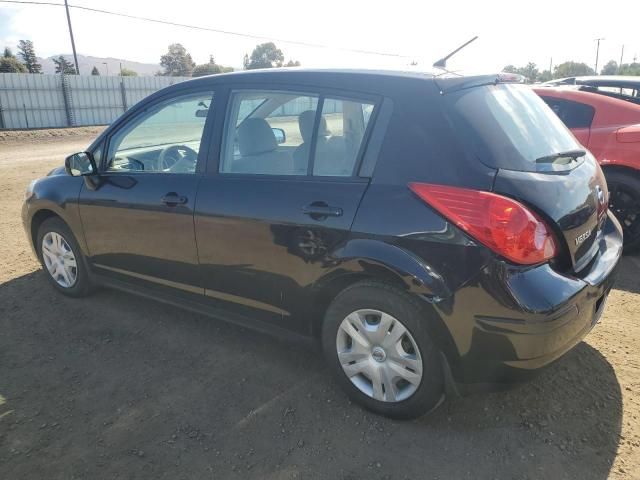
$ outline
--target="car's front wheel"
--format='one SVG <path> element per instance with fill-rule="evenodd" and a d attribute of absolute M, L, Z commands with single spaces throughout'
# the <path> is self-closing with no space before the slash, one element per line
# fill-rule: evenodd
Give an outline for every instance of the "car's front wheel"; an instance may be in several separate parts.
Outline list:
<path fill-rule="evenodd" d="M 444 398 L 444 384 L 441 363 L 438 350 L 429 336 L 426 326 L 425 312 L 412 296 L 390 285 L 376 282 L 361 282 L 347 288 L 336 297 L 326 312 L 322 331 L 323 350 L 339 384 L 353 400 L 368 409 L 380 414 L 395 418 L 415 418 L 437 407 Z"/>
<path fill-rule="evenodd" d="M 86 295 L 90 290 L 91 284 L 80 248 L 72 232 L 64 222 L 55 216 L 43 221 L 38 230 L 36 245 L 39 259 L 50 283 L 58 290 L 67 295 L 77 297 Z"/>

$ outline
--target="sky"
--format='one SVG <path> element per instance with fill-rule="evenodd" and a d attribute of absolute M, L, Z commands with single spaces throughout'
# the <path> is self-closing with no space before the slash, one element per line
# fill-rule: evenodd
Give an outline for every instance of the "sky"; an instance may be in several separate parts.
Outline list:
<path fill-rule="evenodd" d="M 70 4 L 266 37 L 266 39 L 249 38 L 150 23 L 71 8 L 71 15 L 77 52 L 85 55 L 120 58 L 147 63 L 157 63 L 170 43 L 182 43 L 197 63 L 205 63 L 212 54 L 217 63 L 240 68 L 245 53 L 250 53 L 256 44 L 272 39 L 284 53 L 286 60 L 293 59 L 308 67 L 337 67 L 432 70 L 433 62 L 476 34 L 480 38 L 448 61 L 449 70 L 482 73 L 500 71 L 506 64 L 523 65 L 530 61 L 536 63 L 541 70 L 568 60 L 584 62 L 593 67 L 596 53 L 596 38 L 601 37 L 599 68 L 610 59 L 618 61 L 624 44 L 624 63 L 640 56 L 640 0 L 618 0 L 609 6 L 592 1 L 539 0 L 523 2 L 498 0 L 439 2 L 396 0 L 392 1 L 328 0 L 309 2 L 302 0 L 252 0 L 208 1 L 182 0 L 178 2 L 137 0 L 69 0 Z M 71 52 L 64 8 L 56 6 L 0 4 L 0 48 L 7 46 L 14 48 L 19 39 L 31 39 L 40 57 Z M 329 48 L 312 48 L 285 42 L 287 40 L 325 45 Z M 341 49 L 369 50 L 393 55 L 378 55 L 350 52 Z M 409 67 L 412 61 L 418 62 L 417 67 Z"/>

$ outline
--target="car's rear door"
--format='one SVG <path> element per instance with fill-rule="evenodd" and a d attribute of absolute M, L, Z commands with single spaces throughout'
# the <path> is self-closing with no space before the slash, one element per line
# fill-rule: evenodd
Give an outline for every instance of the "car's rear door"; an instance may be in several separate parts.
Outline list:
<path fill-rule="evenodd" d="M 360 201 L 368 185 L 368 179 L 355 176 L 364 147 L 375 99 L 346 97 L 309 90 L 288 89 L 229 89 L 225 123 L 217 127 L 221 139 L 220 154 L 214 158 L 199 187 L 195 216 L 196 237 L 206 298 L 215 306 L 224 310 L 305 333 L 310 324 L 293 315 L 308 307 L 310 286 L 331 266 L 333 252 L 346 240 Z M 283 129 L 286 140 L 277 146 L 270 128 Z"/>
<path fill-rule="evenodd" d="M 193 222 L 193 215 L 198 183 L 202 175 L 203 153 L 201 149 L 213 95 L 211 89 L 182 91 L 151 102 L 109 134 L 101 151 L 101 173 L 94 185 L 85 184 L 80 195 L 79 207 L 92 268 L 98 273 L 112 278 L 191 295 L 202 296 L 203 292 L 199 274 Z"/>

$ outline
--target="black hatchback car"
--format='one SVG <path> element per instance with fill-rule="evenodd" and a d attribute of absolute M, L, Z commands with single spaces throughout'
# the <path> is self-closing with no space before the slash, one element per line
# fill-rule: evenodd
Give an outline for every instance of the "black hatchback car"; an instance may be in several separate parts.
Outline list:
<path fill-rule="evenodd" d="M 387 72 L 287 69 L 215 75 L 177 84 L 148 97 L 112 124 L 85 152 L 68 157 L 65 166 L 30 184 L 22 214 L 27 235 L 54 288 L 73 297 L 87 294 L 97 284 L 138 293 L 230 321 L 271 331 L 318 338 L 338 382 L 355 401 L 374 411 L 394 417 L 413 417 L 436 407 L 447 392 L 466 392 L 471 386 L 505 383 L 553 362 L 579 342 L 601 317 L 622 250 L 621 227 L 607 210 L 607 185 L 597 163 L 534 92 L 501 76 L 453 77 Z"/>

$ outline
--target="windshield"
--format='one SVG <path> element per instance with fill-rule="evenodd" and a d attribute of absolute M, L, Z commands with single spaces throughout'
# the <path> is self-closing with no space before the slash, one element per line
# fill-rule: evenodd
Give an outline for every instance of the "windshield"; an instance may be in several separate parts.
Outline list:
<path fill-rule="evenodd" d="M 459 137 L 483 163 L 493 168 L 526 171 L 542 171 L 538 159 L 551 157 L 560 153 L 577 151 L 583 148 L 562 122 L 544 102 L 528 86 L 516 84 L 497 84 L 470 88 L 445 94 L 444 98 L 454 127 Z"/>

